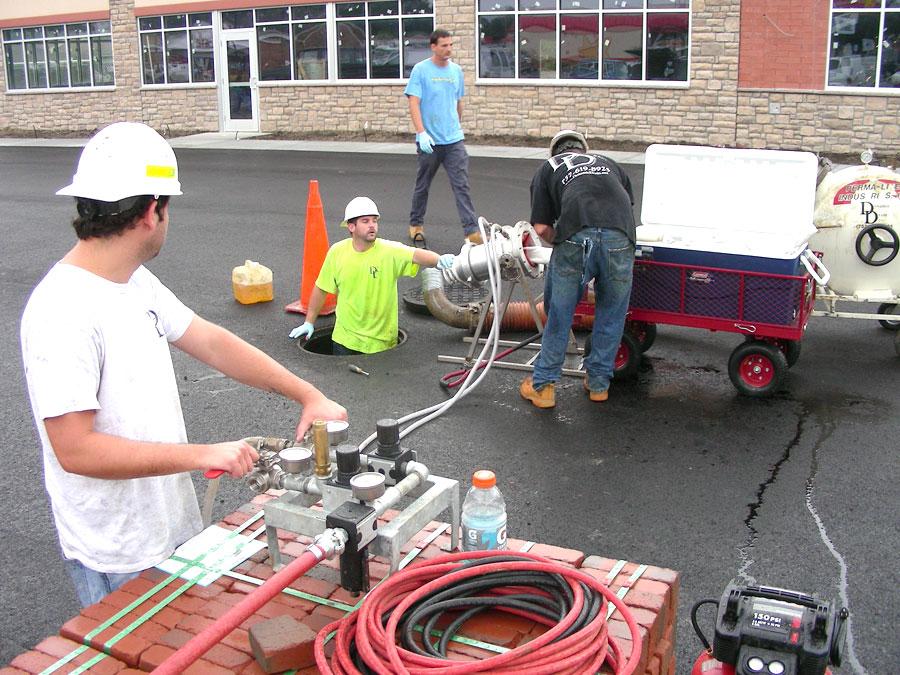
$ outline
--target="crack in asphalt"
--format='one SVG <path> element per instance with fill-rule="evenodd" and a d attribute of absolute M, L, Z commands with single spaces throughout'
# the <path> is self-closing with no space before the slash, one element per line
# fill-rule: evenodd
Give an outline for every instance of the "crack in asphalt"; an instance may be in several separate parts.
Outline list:
<path fill-rule="evenodd" d="M 756 580 L 748 571 L 756 562 L 751 556 L 759 534 L 754 523 L 763 505 L 765 493 L 769 486 L 774 484 L 783 465 L 790 460 L 792 450 L 798 446 L 803 435 L 807 418 L 816 417 L 814 425 L 819 432 L 812 446 L 810 469 L 804 486 L 806 507 L 816 525 L 821 540 L 839 566 L 838 592 L 842 606 L 849 610 L 848 567 L 845 560 L 828 535 L 826 527 L 814 505 L 815 483 L 819 470 L 818 453 L 835 429 L 835 421 L 832 415 L 824 414 L 816 414 L 824 411 L 812 411 L 803 403 L 798 415 L 795 434 L 785 447 L 782 455 L 776 463 L 771 466 L 767 477 L 757 488 L 755 501 L 748 504 L 748 514 L 743 523 L 748 531 L 744 545 L 738 549 L 741 565 L 738 571 L 739 578 L 747 584 L 757 584 Z M 867 671 L 860 662 L 855 651 L 851 615 L 846 620 L 847 627 L 844 654 L 846 662 L 857 675 L 866 675 Z"/>

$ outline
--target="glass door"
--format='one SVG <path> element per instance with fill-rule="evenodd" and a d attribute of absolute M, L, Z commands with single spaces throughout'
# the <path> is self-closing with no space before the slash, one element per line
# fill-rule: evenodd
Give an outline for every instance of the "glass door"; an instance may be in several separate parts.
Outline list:
<path fill-rule="evenodd" d="M 222 30 L 222 51 L 225 63 L 225 79 L 220 88 L 221 104 L 223 112 L 223 131 L 259 131 L 258 110 L 258 63 L 256 53 L 256 36 L 253 29 Z"/>

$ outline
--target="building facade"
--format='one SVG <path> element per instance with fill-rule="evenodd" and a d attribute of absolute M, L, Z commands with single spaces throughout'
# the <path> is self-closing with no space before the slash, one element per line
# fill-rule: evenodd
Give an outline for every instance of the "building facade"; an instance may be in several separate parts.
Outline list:
<path fill-rule="evenodd" d="M 372 0 L 287 4 L 269 0 L 0 0 L 0 28 L 4 65 L 0 77 L 0 129 L 10 133 L 84 133 L 115 120 L 136 120 L 173 133 L 222 130 L 329 134 L 353 132 L 412 133 L 402 88 L 414 63 L 430 55 L 428 35 L 437 26 L 454 34 L 455 58 L 466 74 L 464 127 L 468 137 L 548 137 L 561 127 L 577 127 L 596 139 L 848 152 L 871 148 L 878 152 L 900 152 L 900 0 L 455 0 Z"/>

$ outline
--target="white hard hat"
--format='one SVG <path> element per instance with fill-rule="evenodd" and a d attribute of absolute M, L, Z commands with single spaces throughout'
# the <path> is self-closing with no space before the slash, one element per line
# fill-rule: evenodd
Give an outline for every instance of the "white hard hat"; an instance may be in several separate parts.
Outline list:
<path fill-rule="evenodd" d="M 565 129 L 558 132 L 552 139 L 549 147 L 551 156 L 558 154 L 554 152 L 554 150 L 558 144 L 565 140 L 570 139 L 578 141 L 583 147 L 586 153 L 588 149 L 588 145 L 585 136 L 579 132 L 569 129 Z"/>
<path fill-rule="evenodd" d="M 119 122 L 105 127 L 89 140 L 81 154 L 76 172 L 71 184 L 57 191 L 56 195 L 67 195 L 107 202 L 117 202 L 128 197 L 144 195 L 182 195 L 175 154 L 168 142 L 156 131 L 143 123 Z"/>
<path fill-rule="evenodd" d="M 368 197 L 359 196 L 352 199 L 347 205 L 345 209 L 345 216 L 344 221 L 346 222 L 352 219 L 368 215 L 380 216 L 378 209 L 373 200 Z"/>

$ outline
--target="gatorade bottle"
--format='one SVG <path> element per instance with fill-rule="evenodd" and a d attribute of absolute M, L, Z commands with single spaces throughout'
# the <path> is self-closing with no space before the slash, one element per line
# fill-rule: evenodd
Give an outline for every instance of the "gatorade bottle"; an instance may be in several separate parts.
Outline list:
<path fill-rule="evenodd" d="M 463 503 L 461 516 L 462 532 L 462 547 L 465 551 L 507 548 L 507 517 L 504 498 L 497 487 L 495 473 L 489 470 L 479 470 L 474 473 L 472 485 Z"/>

